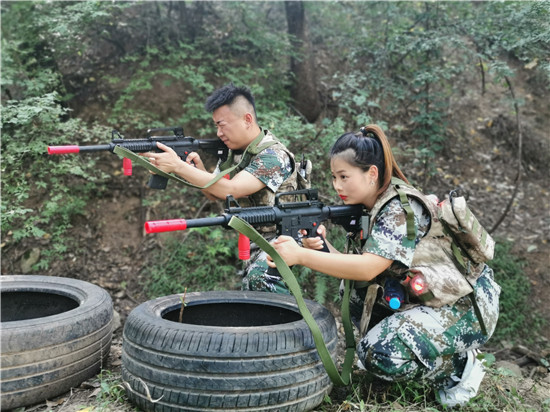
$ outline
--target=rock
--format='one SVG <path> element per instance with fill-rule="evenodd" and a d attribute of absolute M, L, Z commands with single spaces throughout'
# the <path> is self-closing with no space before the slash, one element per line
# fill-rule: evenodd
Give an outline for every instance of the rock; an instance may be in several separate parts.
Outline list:
<path fill-rule="evenodd" d="M 504 360 L 500 360 L 495 363 L 495 365 L 497 369 L 501 368 L 506 370 L 510 372 L 512 376 L 518 377 L 521 378 L 522 376 L 522 372 L 520 367 L 516 364 L 512 362 Z"/>
<path fill-rule="evenodd" d="M 21 273 L 26 274 L 32 271 L 32 266 L 36 264 L 39 261 L 41 253 L 39 248 L 33 248 L 29 251 L 25 252 L 21 259 L 20 265 Z"/>

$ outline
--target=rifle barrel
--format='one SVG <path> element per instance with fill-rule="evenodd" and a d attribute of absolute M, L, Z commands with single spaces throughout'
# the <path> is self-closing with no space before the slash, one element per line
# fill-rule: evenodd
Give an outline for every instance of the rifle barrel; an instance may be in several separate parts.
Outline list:
<path fill-rule="evenodd" d="M 111 145 L 107 144 L 106 145 L 102 145 L 80 146 L 76 145 L 54 146 L 48 146 L 47 150 L 49 155 L 58 154 L 66 154 L 86 152 L 104 151 L 111 150 Z"/>
<path fill-rule="evenodd" d="M 145 229 L 146 233 L 157 233 L 173 231 L 184 230 L 188 228 L 211 226 L 222 225 L 226 225 L 229 220 L 225 215 L 216 217 L 192 219 L 188 220 L 184 219 L 175 219 L 167 220 L 149 221 L 145 222 Z"/>

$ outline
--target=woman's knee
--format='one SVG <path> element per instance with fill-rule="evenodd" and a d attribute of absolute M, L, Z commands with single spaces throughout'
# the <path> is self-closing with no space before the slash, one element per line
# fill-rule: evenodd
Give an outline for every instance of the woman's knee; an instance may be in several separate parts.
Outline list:
<path fill-rule="evenodd" d="M 391 381 L 407 380 L 415 378 L 419 372 L 419 365 L 417 357 L 403 341 L 399 337 L 396 333 L 391 334 L 394 336 L 382 336 L 378 334 L 375 326 L 359 343 L 357 349 L 358 357 L 368 373 L 380 379 Z"/>

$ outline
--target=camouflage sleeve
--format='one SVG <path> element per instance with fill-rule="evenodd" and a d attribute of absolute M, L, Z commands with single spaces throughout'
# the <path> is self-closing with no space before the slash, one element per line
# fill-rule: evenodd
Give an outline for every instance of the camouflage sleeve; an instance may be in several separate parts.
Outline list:
<path fill-rule="evenodd" d="M 375 218 L 374 226 L 366 243 L 363 251 L 375 254 L 382 257 L 399 262 L 408 268 L 411 265 L 416 245 L 425 234 L 429 228 L 431 218 L 429 212 L 418 201 L 409 198 L 415 217 L 414 222 L 417 235 L 414 242 L 408 241 L 407 237 L 406 214 L 398 198 L 395 198 L 383 207 Z"/>
<path fill-rule="evenodd" d="M 271 191 L 276 192 L 284 181 L 292 175 L 292 164 L 289 156 L 283 149 L 267 148 L 254 157 L 249 164 L 244 170 L 250 173 L 264 183 Z"/>

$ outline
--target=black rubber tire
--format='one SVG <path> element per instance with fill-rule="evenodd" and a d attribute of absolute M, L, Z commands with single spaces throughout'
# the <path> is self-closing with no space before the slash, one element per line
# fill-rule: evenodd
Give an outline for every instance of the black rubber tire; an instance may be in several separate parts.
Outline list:
<path fill-rule="evenodd" d="M 109 353 L 112 335 L 113 319 L 112 299 L 104 289 L 90 283 L 70 278 L 29 275 L 0 276 L 1 306 L 1 328 L 0 343 L 1 357 L 0 378 L 2 389 L 0 396 L 1 410 L 5 410 L 35 404 L 64 393 L 98 373 Z"/>
<path fill-rule="evenodd" d="M 146 302 L 135 308 L 127 318 L 123 333 L 122 378 L 132 388 L 126 392 L 130 401 L 146 411 L 305 411 L 315 408 L 332 389 L 332 383 L 319 357 L 311 332 L 299 312 L 294 297 L 262 292 L 225 291 L 221 292 L 196 292 L 186 294 L 182 322 L 179 322 L 182 295 L 171 295 Z M 307 305 L 318 325 L 333 359 L 336 355 L 338 337 L 334 318 L 326 308 L 312 301 L 306 300 Z"/>

